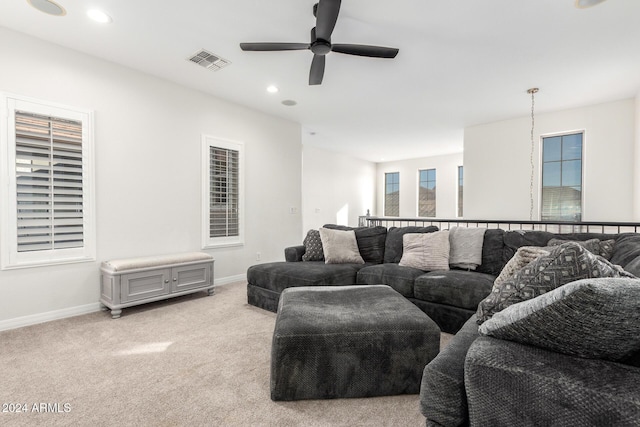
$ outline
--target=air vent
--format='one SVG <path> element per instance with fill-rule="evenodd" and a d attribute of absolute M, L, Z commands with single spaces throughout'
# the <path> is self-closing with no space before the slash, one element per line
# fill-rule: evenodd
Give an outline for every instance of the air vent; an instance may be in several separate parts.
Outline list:
<path fill-rule="evenodd" d="M 202 49 L 187 59 L 190 61 L 203 67 L 213 71 L 217 71 L 225 67 L 231 63 L 229 60 L 224 59 L 217 55 Z"/>

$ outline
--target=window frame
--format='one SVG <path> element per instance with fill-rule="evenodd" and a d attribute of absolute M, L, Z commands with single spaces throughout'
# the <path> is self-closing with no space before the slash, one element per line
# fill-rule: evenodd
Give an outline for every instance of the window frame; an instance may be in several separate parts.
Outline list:
<path fill-rule="evenodd" d="M 580 156 L 581 168 L 581 172 L 580 176 L 581 182 L 580 186 L 581 190 L 580 199 L 580 219 L 545 219 L 548 221 L 560 221 L 565 222 L 584 221 L 585 215 L 585 169 L 586 147 L 586 133 L 585 129 L 575 129 L 566 131 L 551 133 L 540 135 L 539 146 L 539 175 L 538 210 L 539 220 L 544 221 L 543 216 L 543 211 L 544 167 L 544 140 L 547 138 L 561 137 L 580 134 L 582 135 L 581 158 Z M 564 160 L 560 160 L 562 163 Z M 565 186 L 569 187 L 573 186 Z"/>
<path fill-rule="evenodd" d="M 464 214 L 464 201 L 463 197 L 464 193 L 464 165 L 458 165 L 457 168 L 456 193 L 456 218 L 463 218 Z"/>
<path fill-rule="evenodd" d="M 419 169 L 418 172 L 417 183 L 418 183 L 417 206 L 417 217 L 426 218 L 433 218 L 437 217 L 437 170 L 434 166 L 433 168 Z M 422 215 L 421 209 L 420 198 L 420 191 L 422 182 L 421 176 L 423 172 L 430 173 L 428 172 L 433 171 L 434 180 L 430 181 L 427 176 L 427 180 L 423 182 L 428 182 L 434 182 L 434 208 L 433 215 Z"/>
<path fill-rule="evenodd" d="M 95 144 L 94 127 L 94 111 L 9 93 L 0 93 L 0 197 L 3 207 L 0 211 L 0 266 L 2 270 L 95 261 L 96 257 L 95 185 L 95 167 L 94 148 Z M 83 247 L 40 250 L 23 252 L 18 250 L 17 187 L 16 164 L 16 111 L 22 111 L 34 114 L 78 121 L 82 121 L 82 207 Z"/>
<path fill-rule="evenodd" d="M 395 217 L 400 217 L 400 173 L 398 170 L 393 172 L 385 172 L 383 177 L 384 183 L 383 204 L 383 208 L 384 216 Z M 397 175 L 397 179 L 398 205 L 398 215 L 393 215 L 387 214 L 387 185 L 388 187 L 387 178 L 388 175 Z M 396 184 L 395 182 L 391 184 Z"/>
<path fill-rule="evenodd" d="M 240 246 L 244 245 L 245 218 L 244 187 L 245 176 L 244 159 L 244 142 L 229 140 L 210 135 L 203 134 L 201 139 L 202 141 L 202 149 L 201 153 L 202 161 L 202 221 L 201 225 L 202 243 L 202 249 L 207 249 L 225 247 Z M 210 182 L 210 148 L 213 147 L 228 150 L 238 151 L 238 236 L 210 237 L 210 193 L 211 189 Z"/>

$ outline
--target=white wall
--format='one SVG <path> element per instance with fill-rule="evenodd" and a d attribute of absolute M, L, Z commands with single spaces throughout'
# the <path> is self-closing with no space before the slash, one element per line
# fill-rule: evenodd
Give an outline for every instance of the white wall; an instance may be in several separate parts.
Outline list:
<path fill-rule="evenodd" d="M 248 266 L 256 262 L 256 253 L 261 252 L 263 262 L 283 259 L 283 247 L 299 243 L 302 226 L 301 214 L 289 214 L 292 207 L 299 213 L 301 202 L 301 130 L 298 124 L 273 117 L 83 54 L 0 28 L 0 90 L 63 104 L 95 110 L 95 130 L 97 225 L 97 261 L 68 265 L 0 271 L 0 329 L 37 320 L 96 309 L 99 296 L 99 266 L 101 261 L 116 258 L 201 250 L 201 137 L 202 133 L 245 143 L 246 237 L 243 247 L 208 250 L 216 259 L 215 274 L 216 284 L 244 277 Z"/>
<path fill-rule="evenodd" d="M 376 164 L 371 162 L 304 144 L 303 149 L 303 173 L 302 178 L 303 194 L 302 199 L 303 231 L 304 235 L 310 229 L 316 229 L 327 223 L 355 226 L 358 224 L 358 216 L 365 215 L 367 210 L 375 211 Z"/>
<path fill-rule="evenodd" d="M 640 222 L 640 92 L 637 93 L 635 100 L 635 134 L 634 157 L 634 178 L 633 176 L 634 189 L 633 198 L 634 202 L 633 221 Z"/>
<path fill-rule="evenodd" d="M 414 218 L 418 216 L 418 171 L 425 169 L 436 169 L 436 217 L 446 219 L 457 218 L 457 204 L 458 166 L 463 166 L 463 153 L 391 162 L 377 163 L 377 195 L 378 193 L 376 212 L 377 216 L 384 216 L 384 209 L 385 173 L 400 172 L 400 217 Z"/>
<path fill-rule="evenodd" d="M 583 221 L 632 221 L 634 217 L 634 185 L 635 173 L 634 154 L 636 150 L 635 108 L 636 102 L 633 98 L 619 101 L 545 114 L 536 114 L 534 137 L 534 220 L 539 219 L 540 159 L 540 135 L 584 129 L 583 174 Z M 526 117 L 465 128 L 464 145 L 465 186 L 464 201 L 465 217 L 472 219 L 495 219 L 528 220 L 530 211 L 530 118 Z"/>

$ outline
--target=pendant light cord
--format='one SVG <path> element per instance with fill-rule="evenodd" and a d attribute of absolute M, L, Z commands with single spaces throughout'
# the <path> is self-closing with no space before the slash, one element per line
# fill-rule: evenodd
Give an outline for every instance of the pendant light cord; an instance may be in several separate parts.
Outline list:
<path fill-rule="evenodd" d="M 537 93 L 539 89 L 537 88 L 531 88 L 526 92 L 531 94 L 531 123 L 530 146 L 530 221 L 533 221 L 534 201 L 534 138 L 535 116 L 534 118 L 535 97 L 535 93 Z"/>

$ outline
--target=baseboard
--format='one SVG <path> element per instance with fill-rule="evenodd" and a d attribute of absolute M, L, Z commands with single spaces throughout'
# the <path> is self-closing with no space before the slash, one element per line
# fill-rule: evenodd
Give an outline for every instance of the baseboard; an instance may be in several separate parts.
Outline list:
<path fill-rule="evenodd" d="M 57 310 L 9 319 L 0 321 L 0 331 L 4 331 L 51 321 L 96 312 L 101 310 L 101 305 L 98 302 L 89 304 Z M 213 286 L 223 286 L 235 283 L 246 281 L 246 274 L 239 275 L 216 279 Z"/>
<path fill-rule="evenodd" d="M 41 313 L 0 321 L 0 331 L 8 330 L 37 324 L 79 315 L 87 314 L 100 311 L 100 304 L 98 302 L 89 304 Z"/>
<path fill-rule="evenodd" d="M 214 286 L 221 286 L 228 285 L 233 283 L 242 282 L 246 282 L 246 274 L 241 274 L 239 275 L 216 279 L 214 282 Z"/>

